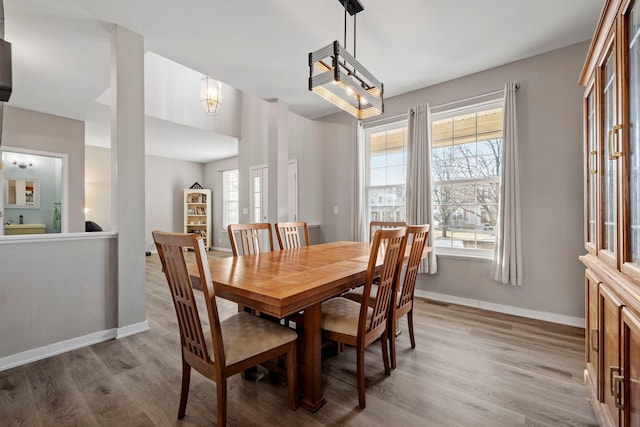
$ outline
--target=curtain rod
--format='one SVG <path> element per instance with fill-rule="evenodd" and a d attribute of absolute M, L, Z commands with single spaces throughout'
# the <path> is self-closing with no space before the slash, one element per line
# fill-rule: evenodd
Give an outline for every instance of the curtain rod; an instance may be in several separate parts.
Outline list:
<path fill-rule="evenodd" d="M 238 169 L 239 168 L 231 168 L 229 169 L 219 170 L 216 172 L 220 173 L 228 171 L 230 171 Z"/>
<path fill-rule="evenodd" d="M 429 109 L 432 109 L 444 107 L 465 101 L 467 101 L 484 97 L 497 94 L 505 92 L 503 89 L 498 90 L 482 94 L 445 103 L 432 106 L 429 106 Z M 387 121 L 403 117 L 407 117 L 409 113 L 402 113 L 393 116 L 383 117 L 378 118 L 378 119 L 365 122 L 360 122 L 364 125 L 368 125 L 373 124 L 380 122 Z M 520 89 L 520 85 L 518 82 L 516 85 L 516 90 Z M 410 113 L 414 114 L 413 108 L 410 108 Z"/>
<path fill-rule="evenodd" d="M 504 89 L 493 91 L 482 94 L 445 103 L 432 106 L 428 107 L 431 109 L 440 108 L 466 101 L 481 98 L 488 96 L 499 94 L 504 92 Z M 518 82 L 516 85 L 516 90 L 520 89 L 520 85 Z"/>

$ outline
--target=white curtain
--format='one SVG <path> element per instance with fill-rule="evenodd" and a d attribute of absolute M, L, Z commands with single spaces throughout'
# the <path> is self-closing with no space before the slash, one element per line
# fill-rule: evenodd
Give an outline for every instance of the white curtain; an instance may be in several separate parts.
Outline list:
<path fill-rule="evenodd" d="M 523 283 L 522 238 L 521 227 L 521 210 L 519 176 L 516 110 L 516 100 L 515 96 L 516 82 L 506 82 L 504 92 L 503 119 L 503 135 L 500 188 L 499 210 L 496 231 L 496 242 L 491 271 L 491 277 L 495 280 L 519 286 Z"/>
<path fill-rule="evenodd" d="M 419 272 L 437 273 L 437 262 L 434 245 L 432 217 L 431 157 L 430 119 L 428 103 L 412 108 L 409 112 L 407 149 L 406 209 L 408 224 L 416 225 L 421 224 L 431 224 L 431 231 L 429 232 L 427 245 L 434 248 L 426 260 L 422 261 Z"/>
<path fill-rule="evenodd" d="M 354 220 L 355 228 L 355 240 L 361 242 L 367 242 L 369 238 L 368 235 L 368 224 L 365 223 L 367 204 L 365 188 L 366 182 L 366 170 L 365 159 L 366 155 L 365 144 L 365 137 L 362 122 L 358 121 L 355 123 L 356 145 L 356 151 L 355 155 L 356 159 L 355 206 L 355 216 Z"/>

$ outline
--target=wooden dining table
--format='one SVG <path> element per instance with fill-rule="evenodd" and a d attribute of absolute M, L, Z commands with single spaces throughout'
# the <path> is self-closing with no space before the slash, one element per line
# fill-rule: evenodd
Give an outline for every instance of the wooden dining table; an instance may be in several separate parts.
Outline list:
<path fill-rule="evenodd" d="M 302 371 L 302 407 L 315 413 L 326 401 L 322 395 L 321 380 L 321 303 L 326 300 L 364 282 L 370 251 L 370 243 L 342 241 L 322 244 L 288 250 L 265 252 L 253 255 L 215 259 L 209 259 L 209 266 L 216 296 L 235 302 L 280 319 L 303 310 L 302 320 L 303 336 L 301 360 Z M 197 266 L 188 265 L 194 283 L 198 280 Z"/>
<path fill-rule="evenodd" d="M 282 318 L 302 311 L 302 354 L 300 355 L 302 368 L 302 395 L 301 405 L 313 413 L 323 406 L 326 401 L 322 393 L 321 382 L 321 303 L 364 282 L 370 253 L 370 243 L 340 241 L 278 251 L 274 251 L 236 257 L 209 259 L 209 266 L 216 296 L 226 299 L 275 317 Z M 199 285 L 197 267 L 194 262 L 188 266 L 195 286 Z M 382 264 L 382 257 L 378 256 L 378 264 Z"/>

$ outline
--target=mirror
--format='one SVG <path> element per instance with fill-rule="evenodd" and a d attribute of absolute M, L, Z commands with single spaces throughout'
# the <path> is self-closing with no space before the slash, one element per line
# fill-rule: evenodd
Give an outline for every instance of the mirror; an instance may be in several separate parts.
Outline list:
<path fill-rule="evenodd" d="M 7 178 L 5 190 L 6 197 L 5 202 L 5 208 L 32 208 L 36 209 L 40 208 L 40 189 L 39 180 L 31 179 L 25 179 Z"/>

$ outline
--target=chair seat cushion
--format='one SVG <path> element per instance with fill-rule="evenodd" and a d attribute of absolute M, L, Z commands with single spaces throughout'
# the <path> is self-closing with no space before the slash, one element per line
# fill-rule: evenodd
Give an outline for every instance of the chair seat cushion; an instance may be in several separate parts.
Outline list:
<path fill-rule="evenodd" d="M 225 353 L 226 365 L 228 366 L 279 346 L 295 341 L 298 334 L 292 329 L 245 312 L 240 312 L 220 322 Z M 213 357 L 213 350 L 211 333 L 209 329 L 203 332 L 209 353 Z"/>
<path fill-rule="evenodd" d="M 333 332 L 353 336 L 357 336 L 358 324 L 361 304 L 346 298 L 338 297 L 329 300 L 322 303 L 321 309 L 322 313 L 322 321 L 321 325 L 322 329 Z M 367 318 L 367 324 L 370 322 L 373 310 L 368 307 Z"/>

